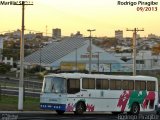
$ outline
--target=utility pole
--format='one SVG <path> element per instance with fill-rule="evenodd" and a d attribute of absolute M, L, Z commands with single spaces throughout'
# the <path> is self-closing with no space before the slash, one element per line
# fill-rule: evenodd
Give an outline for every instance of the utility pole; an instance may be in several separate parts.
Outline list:
<path fill-rule="evenodd" d="M 25 1 L 22 1 L 22 4 L 16 4 L 18 5 L 22 5 L 22 28 L 21 33 L 20 48 L 20 74 L 19 87 L 19 91 L 18 106 L 18 110 L 22 111 L 23 109 L 23 104 L 24 90 L 24 32 L 25 28 L 24 23 L 24 11 L 25 5 L 33 5 L 33 3 L 25 3 Z"/>
<path fill-rule="evenodd" d="M 90 37 L 89 35 L 90 40 L 89 47 L 89 74 L 91 74 L 91 70 L 92 71 L 91 69 L 92 57 L 92 38 L 91 34 L 94 30 L 95 32 L 95 29 L 91 29 L 93 30 L 89 29 L 86 31 L 90 32 Z"/>
<path fill-rule="evenodd" d="M 135 28 L 133 29 L 127 29 L 127 31 L 133 31 L 133 47 L 132 45 L 133 49 L 133 57 L 132 55 L 133 61 L 133 76 L 136 76 L 136 35 L 138 31 L 144 31 L 144 29 L 141 29 Z"/>

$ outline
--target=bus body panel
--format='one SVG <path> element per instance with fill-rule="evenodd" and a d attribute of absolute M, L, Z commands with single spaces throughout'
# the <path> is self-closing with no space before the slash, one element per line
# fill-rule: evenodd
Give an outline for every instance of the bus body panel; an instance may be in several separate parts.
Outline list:
<path fill-rule="evenodd" d="M 79 92 L 74 94 L 50 93 L 42 93 L 40 97 L 40 105 L 41 109 L 56 110 L 71 112 L 76 110 L 76 106 L 79 101 L 84 102 L 86 106 L 86 111 L 91 112 L 97 111 L 101 111 L 106 112 L 104 111 L 115 112 L 129 112 L 134 102 L 138 103 L 140 107 L 140 111 L 154 111 L 155 107 L 156 104 L 157 106 L 158 100 L 158 83 L 156 78 L 152 77 L 138 76 L 139 77 L 133 76 L 124 76 L 116 77 L 118 76 L 101 75 L 95 75 L 77 74 L 72 76 L 72 74 L 56 74 L 52 75 L 58 77 L 66 78 L 66 80 L 69 78 L 73 78 L 80 79 L 80 90 Z M 85 79 L 86 77 L 90 78 L 95 78 L 95 80 L 98 78 L 103 79 L 105 78 L 111 80 L 109 79 L 126 80 L 130 80 L 137 81 L 135 80 L 150 81 L 155 81 L 156 85 L 155 87 L 155 91 L 151 91 L 143 90 L 139 91 L 135 90 L 114 90 L 106 89 L 108 90 L 92 89 L 83 89 L 82 86 L 82 80 L 83 76 Z"/>
<path fill-rule="evenodd" d="M 104 96 L 99 96 L 101 95 L 101 91 L 91 92 L 92 90 L 89 91 L 85 93 L 83 92 L 78 93 L 80 94 L 72 95 L 68 95 L 67 97 L 68 101 L 67 99 L 66 111 L 71 112 L 71 111 L 75 111 L 75 107 L 77 102 L 81 101 L 85 102 L 86 106 L 86 111 L 92 112 L 97 111 L 115 111 L 119 112 L 130 111 L 132 104 L 135 102 L 139 104 L 141 112 L 142 111 L 153 111 L 157 102 L 157 98 L 158 96 L 157 92 L 135 91 L 115 91 L 111 93 L 110 91 L 103 91 Z M 91 94 L 92 92 L 93 94 L 93 95 Z M 152 101 L 154 102 L 151 102 Z"/>
<path fill-rule="evenodd" d="M 66 110 L 66 106 L 67 96 L 68 95 L 62 94 L 49 93 L 45 94 L 41 94 L 40 99 L 40 108 L 44 110 L 60 110 L 65 111 Z"/>

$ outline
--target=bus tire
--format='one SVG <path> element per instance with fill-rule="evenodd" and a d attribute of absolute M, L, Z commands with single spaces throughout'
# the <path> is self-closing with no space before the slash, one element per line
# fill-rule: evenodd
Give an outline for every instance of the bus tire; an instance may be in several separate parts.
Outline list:
<path fill-rule="evenodd" d="M 84 113 L 86 108 L 85 103 L 81 102 L 78 102 L 76 106 L 76 111 L 74 113 L 78 115 L 80 115 Z"/>
<path fill-rule="evenodd" d="M 60 110 L 56 110 L 57 114 L 60 115 L 64 114 L 65 111 Z"/>
<path fill-rule="evenodd" d="M 140 111 L 140 107 L 138 103 L 133 103 L 131 109 L 129 113 L 133 115 L 138 115 Z"/>

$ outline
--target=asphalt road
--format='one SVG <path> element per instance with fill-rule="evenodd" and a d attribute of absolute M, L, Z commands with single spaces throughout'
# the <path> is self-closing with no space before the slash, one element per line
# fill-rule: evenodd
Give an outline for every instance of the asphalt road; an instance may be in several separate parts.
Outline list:
<path fill-rule="evenodd" d="M 0 75 L 0 84 L 3 83 L 3 86 L 1 86 L 1 94 L 14 95 L 18 95 L 19 90 L 18 87 L 19 83 L 19 79 L 12 78 L 2 77 Z M 31 80 L 29 81 L 25 80 L 24 82 L 25 88 L 25 96 L 29 96 L 38 97 L 40 96 L 41 86 L 42 88 L 42 82 L 33 81 Z M 5 86 L 5 83 L 13 84 L 16 86 Z"/>
<path fill-rule="evenodd" d="M 140 115 L 139 116 L 123 114 L 117 115 L 113 115 L 109 113 L 86 113 L 82 115 L 75 115 L 71 113 L 66 113 L 63 115 L 58 115 L 54 112 L 29 112 L 9 113 L 5 112 L 1 113 L 0 111 L 0 120 L 160 120 L 160 116 L 155 114 L 156 113 L 140 113 Z"/>
<path fill-rule="evenodd" d="M 17 95 L 18 97 L 19 90 L 18 89 L 14 90 L 8 89 L 1 89 L 1 94 L 4 95 Z M 25 94 L 23 95 L 27 96 L 38 97 L 40 97 L 40 92 L 39 92 L 25 91 Z"/>
<path fill-rule="evenodd" d="M 40 90 L 42 86 L 42 82 L 40 82 L 29 79 L 30 80 L 24 80 L 24 84 L 26 87 L 31 86 L 35 87 L 36 88 L 40 88 Z M 0 82 L 6 83 L 10 83 L 18 85 L 19 83 L 19 79 L 7 77 L 4 77 L 0 76 Z"/>

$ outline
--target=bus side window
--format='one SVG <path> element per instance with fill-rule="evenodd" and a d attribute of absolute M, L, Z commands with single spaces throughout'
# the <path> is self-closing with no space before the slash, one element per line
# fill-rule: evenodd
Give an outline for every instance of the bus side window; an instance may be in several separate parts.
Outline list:
<path fill-rule="evenodd" d="M 135 81 L 135 90 L 146 90 L 146 82 L 144 81 Z"/>
<path fill-rule="evenodd" d="M 95 79 L 91 78 L 83 78 L 82 81 L 82 88 L 85 89 L 95 89 Z"/>
<path fill-rule="evenodd" d="M 110 80 L 110 89 L 113 90 L 115 89 L 115 80 Z"/>
<path fill-rule="evenodd" d="M 135 81 L 135 90 L 140 90 L 140 85 L 141 87 L 140 82 L 140 81 Z"/>
<path fill-rule="evenodd" d="M 96 89 L 108 89 L 109 87 L 109 80 L 105 79 L 96 79 Z"/>
<path fill-rule="evenodd" d="M 68 79 L 67 84 L 67 93 L 71 94 L 78 93 L 80 90 L 80 80 L 78 79 Z"/>
<path fill-rule="evenodd" d="M 134 81 L 128 80 L 123 80 L 122 85 L 122 89 L 125 90 L 134 90 Z"/>
<path fill-rule="evenodd" d="M 150 91 L 155 91 L 155 82 L 153 81 L 147 81 L 147 90 Z"/>
<path fill-rule="evenodd" d="M 116 90 L 121 90 L 121 80 L 116 80 Z"/>
<path fill-rule="evenodd" d="M 113 90 L 121 90 L 121 80 L 110 80 L 110 89 Z"/>
<path fill-rule="evenodd" d="M 128 90 L 129 89 L 128 86 L 129 88 L 128 84 L 128 80 L 124 80 L 122 83 L 122 89 L 124 90 Z"/>
<path fill-rule="evenodd" d="M 141 81 L 141 90 L 146 90 L 146 82 L 145 81 Z"/>
<path fill-rule="evenodd" d="M 108 89 L 109 87 L 109 80 L 107 80 L 103 79 L 102 82 L 102 89 Z"/>
<path fill-rule="evenodd" d="M 128 87 L 129 85 L 128 89 L 130 90 L 134 90 L 134 81 L 128 81 Z"/>

